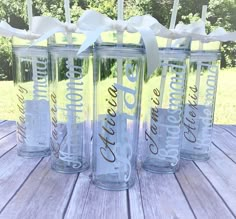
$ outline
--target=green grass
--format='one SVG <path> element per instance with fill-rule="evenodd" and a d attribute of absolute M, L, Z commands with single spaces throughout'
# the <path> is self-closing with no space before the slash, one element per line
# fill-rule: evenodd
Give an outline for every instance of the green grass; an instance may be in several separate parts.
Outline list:
<path fill-rule="evenodd" d="M 215 122 L 217 124 L 236 124 L 236 101 L 234 96 L 236 93 L 236 88 L 235 84 L 236 78 L 236 68 L 229 69 L 225 69 L 220 71 L 218 85 L 217 97 L 216 101 Z M 16 116 L 15 109 L 15 104 L 14 87 L 12 81 L 0 81 L 0 120 L 15 120 Z"/>
<path fill-rule="evenodd" d="M 236 94 L 236 68 L 233 68 L 229 69 L 221 70 L 219 75 L 218 86 L 217 97 L 216 102 L 215 123 L 220 124 L 236 124 L 236 100 L 234 95 Z"/>

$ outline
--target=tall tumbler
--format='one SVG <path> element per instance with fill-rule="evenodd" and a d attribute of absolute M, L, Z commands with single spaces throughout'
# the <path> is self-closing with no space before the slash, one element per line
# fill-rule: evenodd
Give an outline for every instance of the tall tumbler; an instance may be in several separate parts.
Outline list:
<path fill-rule="evenodd" d="M 70 45 L 59 45 L 51 45 L 49 48 L 51 63 L 50 92 L 51 131 L 51 140 L 50 145 L 52 153 L 51 158 L 51 166 L 55 171 L 65 173 L 74 173 L 83 171 L 89 169 L 89 164 L 91 140 L 90 123 L 91 122 L 89 104 L 91 98 L 90 83 L 92 84 L 92 78 L 89 78 L 93 71 L 89 69 L 90 57 L 90 50 L 86 51 L 78 56 L 77 55 L 80 46 L 70 44 Z"/>
<path fill-rule="evenodd" d="M 21 45 L 15 45 L 13 42 L 13 72 L 16 95 L 17 114 L 16 118 L 17 126 L 17 149 L 18 155 L 29 158 L 34 157 L 42 157 L 50 155 L 50 150 L 49 146 L 50 140 L 50 123 L 49 108 L 48 85 L 48 54 L 47 47 L 41 46 L 30 46 L 30 44 L 24 44 L 25 42 Z"/>
<path fill-rule="evenodd" d="M 142 80 L 144 69 L 144 48 L 137 46 L 130 46 L 123 44 L 118 45 L 114 44 L 96 45 L 94 49 L 94 105 L 93 128 L 93 147 L 92 170 L 92 178 L 95 185 L 103 189 L 112 190 L 124 190 L 129 188 L 135 183 L 136 161 L 138 142 L 140 107 L 142 84 Z"/>
<path fill-rule="evenodd" d="M 179 169 L 181 137 L 181 131 L 183 112 L 183 106 L 185 91 L 187 71 L 188 71 L 188 58 L 189 54 L 188 50 L 177 48 L 165 48 L 160 50 L 160 56 L 162 60 L 161 68 L 152 74 L 151 76 L 145 75 L 144 80 L 144 85 L 142 101 L 143 114 L 142 118 L 141 135 L 142 141 L 141 145 L 142 157 L 142 166 L 145 170 L 156 173 L 173 173 Z"/>
<path fill-rule="evenodd" d="M 188 82 L 186 91 L 186 95 L 184 115 L 184 124 L 182 134 L 183 135 L 181 151 L 181 158 L 192 160 L 205 160 L 209 159 L 209 155 L 211 143 L 214 115 L 215 103 L 217 87 L 218 76 L 220 60 L 220 51 L 196 51 L 191 53 L 190 64 L 190 73 L 188 78 Z"/>

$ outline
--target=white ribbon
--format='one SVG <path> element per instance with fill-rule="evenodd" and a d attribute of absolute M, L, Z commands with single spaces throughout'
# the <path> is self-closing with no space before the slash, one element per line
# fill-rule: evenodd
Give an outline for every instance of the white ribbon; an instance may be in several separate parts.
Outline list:
<path fill-rule="evenodd" d="M 40 35 L 32 33 L 28 31 L 15 28 L 11 27 L 9 24 L 4 21 L 1 21 L 0 24 L 0 36 L 8 37 L 12 37 L 15 36 L 19 38 L 29 40 L 33 40 L 37 39 Z"/>
<path fill-rule="evenodd" d="M 223 42 L 232 41 L 236 41 L 236 31 L 232 32 L 226 32 L 224 28 L 218 27 L 217 29 L 210 33 L 207 37 L 202 40 L 206 42 L 215 41 L 219 41 Z"/>
<path fill-rule="evenodd" d="M 166 36 L 170 38 L 171 38 L 172 35 L 173 38 L 186 37 L 191 37 L 192 40 L 198 40 L 206 43 L 209 42 L 218 41 L 223 42 L 232 41 L 236 41 L 236 31 L 234 32 L 228 32 L 223 28 L 219 27 L 209 34 L 206 34 L 205 29 L 205 24 L 200 18 L 200 20 L 193 23 L 187 25 L 183 24 L 178 24 L 174 30 L 169 30 L 169 33 L 165 31 Z"/>
<path fill-rule="evenodd" d="M 77 33 L 81 32 L 79 30 L 78 22 L 75 24 L 63 22 L 60 21 L 56 18 L 45 16 L 34 16 L 32 20 L 32 32 L 40 35 L 40 36 L 41 37 L 34 41 L 34 44 L 47 39 L 51 36 L 52 36 L 56 33 L 62 32 L 63 33 Z"/>
<path fill-rule="evenodd" d="M 160 60 L 157 43 L 154 32 L 152 29 L 155 25 L 159 24 L 157 20 L 149 15 L 131 17 L 128 21 L 118 20 L 113 20 L 106 16 L 98 12 L 92 10 L 88 10 L 80 17 L 78 22 L 80 30 L 86 35 L 86 40 L 81 46 L 79 50 L 78 55 L 84 51 L 90 46 L 98 40 L 102 32 L 111 31 L 123 32 L 126 31 L 130 33 L 134 33 L 138 32 L 140 33 L 145 46 L 147 59 L 147 67 L 148 75 L 152 74 L 155 69 L 160 66 Z"/>

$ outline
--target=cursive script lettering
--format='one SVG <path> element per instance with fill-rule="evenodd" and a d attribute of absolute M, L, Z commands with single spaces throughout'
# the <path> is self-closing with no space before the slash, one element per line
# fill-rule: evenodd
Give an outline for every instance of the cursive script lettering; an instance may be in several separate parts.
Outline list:
<path fill-rule="evenodd" d="M 158 133 L 157 129 L 158 125 L 157 126 L 158 118 L 158 107 L 160 103 L 159 100 L 160 95 L 160 91 L 157 89 L 155 89 L 153 90 L 154 98 L 151 98 L 151 99 L 153 106 L 151 109 L 151 125 L 150 129 L 151 133 L 149 134 L 146 128 L 145 133 L 145 139 L 149 144 L 149 149 L 151 153 L 155 155 L 158 154 L 158 146 L 155 140 L 154 139 L 155 135 L 156 137 Z"/>
<path fill-rule="evenodd" d="M 18 119 L 19 121 L 17 123 L 18 141 L 23 144 L 25 142 L 26 136 L 25 116 L 25 105 L 24 107 L 25 96 L 28 92 L 29 91 L 20 85 L 18 85 L 18 92 L 17 96 L 18 102 L 17 107 L 20 114 L 19 115 Z"/>
<path fill-rule="evenodd" d="M 50 143 L 50 144 L 52 151 L 57 159 L 59 156 L 60 145 L 56 142 L 58 142 L 58 134 L 57 127 L 58 129 L 57 114 L 57 97 L 55 93 L 53 92 L 52 91 L 51 97 L 51 101 L 52 105 L 51 110 L 52 129 L 52 137 Z"/>
<path fill-rule="evenodd" d="M 196 123 L 195 119 L 197 116 L 197 109 L 198 111 L 197 104 L 197 98 L 198 90 L 196 85 L 192 86 L 190 86 L 189 89 L 190 89 L 192 93 L 189 94 L 189 97 L 188 101 L 189 105 L 185 108 L 187 114 L 184 121 L 184 126 L 187 131 L 184 131 L 184 136 L 186 140 L 192 143 L 195 143 L 196 141 L 196 136 L 194 132 L 196 129 Z"/>
<path fill-rule="evenodd" d="M 114 120 L 112 119 L 116 117 L 116 110 L 117 104 L 116 100 L 117 96 L 117 89 L 113 84 L 112 86 L 108 88 L 108 92 L 112 98 L 111 100 L 106 99 L 107 103 L 108 103 L 109 107 L 107 110 L 107 116 L 104 120 L 104 124 L 102 127 L 102 128 L 105 132 L 104 134 L 111 137 L 114 136 L 115 132 L 113 128 L 114 128 L 116 124 Z M 103 158 L 107 161 L 112 163 L 115 162 L 116 158 L 114 153 L 111 148 L 112 144 L 113 146 L 115 145 L 115 141 L 108 140 L 108 138 L 103 136 L 102 134 L 99 134 L 99 136 L 103 143 L 104 143 L 105 147 L 100 147 L 100 152 Z"/>

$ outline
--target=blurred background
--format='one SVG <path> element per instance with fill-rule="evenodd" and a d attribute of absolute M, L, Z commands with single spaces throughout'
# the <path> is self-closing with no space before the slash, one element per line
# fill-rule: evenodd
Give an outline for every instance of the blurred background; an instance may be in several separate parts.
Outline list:
<path fill-rule="evenodd" d="M 215 123 L 220 124 L 236 124 L 236 101 L 234 95 L 236 92 L 236 42 L 228 42 L 222 44 L 222 49 L 221 70 L 219 76 L 219 83 L 216 104 Z M 181 21 L 187 24 L 199 19 L 202 9 L 202 5 L 208 5 L 207 31 L 209 32 L 220 26 L 224 28 L 228 31 L 236 31 L 236 0 L 180 0 L 180 4 L 177 19 L 177 23 Z M 15 120 L 15 114 L 14 97 L 13 86 L 12 67 L 11 40 L 6 38 L 0 37 L 0 120 Z M 135 15 L 149 14 L 156 18 L 160 23 L 169 28 L 171 13 L 171 9 L 173 5 L 173 0 L 125 0 L 125 6 L 124 15 L 125 19 Z M 0 0 L 0 21 L 4 20 L 14 27 L 24 29 L 28 29 L 26 4 L 26 0 Z M 76 21 L 83 12 L 88 9 L 94 9 L 103 13 L 114 19 L 116 18 L 116 10 L 117 0 L 71 0 L 71 9 L 72 21 Z M 33 12 L 34 16 L 41 15 L 53 16 L 63 21 L 65 21 L 63 4 L 64 6 L 64 0 L 33 0 Z"/>

